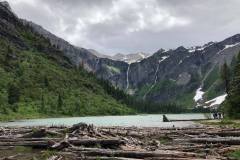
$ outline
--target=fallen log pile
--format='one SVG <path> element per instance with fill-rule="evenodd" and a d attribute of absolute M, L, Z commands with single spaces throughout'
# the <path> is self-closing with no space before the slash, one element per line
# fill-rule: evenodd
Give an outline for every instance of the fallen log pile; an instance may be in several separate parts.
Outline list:
<path fill-rule="evenodd" d="M 71 127 L 26 127 L 16 128 L 4 127 L 0 128 L 0 155 L 1 159 L 6 159 L 17 160 L 19 157 L 24 155 L 13 149 L 19 146 L 34 149 L 29 152 L 36 152 L 40 155 L 49 150 L 52 154 L 48 155 L 47 159 L 52 160 L 85 159 L 100 159 L 107 160 L 111 159 L 122 160 L 128 159 L 137 160 L 143 159 L 152 160 L 169 160 L 212 159 L 227 159 L 227 153 L 240 149 L 240 129 L 232 128 L 209 127 L 209 126 L 186 128 L 168 128 L 146 127 L 142 128 L 132 127 L 96 127 L 92 125 L 88 125 L 83 123 L 79 123 Z M 11 155 L 6 154 L 6 150 L 10 151 L 12 149 Z"/>

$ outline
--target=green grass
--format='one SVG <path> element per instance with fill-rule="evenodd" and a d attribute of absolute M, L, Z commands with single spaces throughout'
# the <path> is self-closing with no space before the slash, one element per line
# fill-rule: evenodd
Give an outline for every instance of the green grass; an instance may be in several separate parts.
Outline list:
<path fill-rule="evenodd" d="M 52 156 L 57 155 L 57 152 L 53 150 L 47 150 L 43 151 L 39 157 L 41 159 L 47 159 L 51 157 Z"/>
<path fill-rule="evenodd" d="M 200 122 L 201 124 L 210 125 L 218 126 L 223 127 L 227 127 L 240 128 L 240 121 L 238 120 L 224 119 L 222 120 L 210 121 L 206 120 L 208 121 L 202 121 Z"/>
<path fill-rule="evenodd" d="M 32 148 L 31 147 L 17 146 L 14 148 L 14 151 L 17 153 L 21 153 L 32 152 Z"/>
<path fill-rule="evenodd" d="M 166 144 L 172 142 L 172 139 L 167 136 L 164 136 L 159 138 L 159 142 L 162 144 Z"/>
<path fill-rule="evenodd" d="M 238 150 L 228 153 L 228 157 L 230 158 L 234 158 L 235 159 L 240 160 L 240 150 Z"/>

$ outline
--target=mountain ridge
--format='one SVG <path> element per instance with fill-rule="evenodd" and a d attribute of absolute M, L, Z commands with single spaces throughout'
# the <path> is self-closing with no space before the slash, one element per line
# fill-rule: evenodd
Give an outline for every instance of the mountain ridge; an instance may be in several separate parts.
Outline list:
<path fill-rule="evenodd" d="M 33 24 L 30 25 L 35 29 L 35 31 L 47 38 L 70 58 L 74 65 L 78 66 L 82 66 L 89 72 L 93 72 L 98 77 L 109 81 L 115 86 L 140 99 L 145 99 L 161 103 L 167 101 L 175 101 L 181 104 L 193 107 L 195 102 L 193 101 L 194 95 L 197 89 L 202 86 L 203 90 L 209 90 L 209 92 L 217 92 L 211 94 L 217 96 L 223 92 L 221 91 L 212 91 L 213 87 L 211 88 L 212 85 L 218 85 L 215 83 L 220 83 L 218 78 L 214 77 L 214 80 L 209 80 L 214 72 L 212 71 L 219 72 L 219 65 L 226 61 L 229 65 L 240 48 L 239 46 L 240 38 L 239 34 L 234 35 L 219 42 L 209 42 L 202 46 L 189 47 L 187 48 L 181 46 L 175 49 L 165 50 L 161 49 L 150 56 L 136 62 L 131 63 L 120 60 L 113 60 L 108 57 L 98 57 L 86 49 L 72 46 L 72 44 L 62 45 L 61 39 L 57 39 L 57 44 L 54 40 L 53 34 L 49 35 L 45 35 Z M 206 96 L 206 101 L 213 96 Z M 185 102 L 191 98 L 191 102 Z"/>

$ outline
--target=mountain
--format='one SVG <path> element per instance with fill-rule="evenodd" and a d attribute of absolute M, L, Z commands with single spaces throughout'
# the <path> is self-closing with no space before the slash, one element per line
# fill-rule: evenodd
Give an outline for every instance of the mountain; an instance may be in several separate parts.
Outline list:
<path fill-rule="evenodd" d="M 138 97 L 160 102 L 169 101 L 174 101 L 183 105 L 191 107 L 192 106 L 196 106 L 193 99 L 199 87 L 204 92 L 203 99 L 208 100 L 224 93 L 222 84 L 219 78 L 219 67 L 226 61 L 229 65 L 233 58 L 238 52 L 240 48 L 239 41 L 240 43 L 240 35 L 238 34 L 219 42 L 211 42 L 200 47 L 196 47 L 186 48 L 182 46 L 177 48 L 177 49 L 166 51 L 161 50 L 157 52 L 150 57 L 138 63 L 131 64 L 128 72 L 129 89 L 132 89 Z"/>
<path fill-rule="evenodd" d="M 118 66 L 110 62 L 106 68 L 103 64 L 96 70 L 96 74 L 110 80 L 115 85 L 135 96 L 139 99 L 143 99 L 161 103 L 174 102 L 184 106 L 191 107 L 197 106 L 199 102 L 206 102 L 218 96 L 224 95 L 223 85 L 219 75 L 219 68 L 225 61 L 230 65 L 235 56 L 240 49 L 240 35 L 237 34 L 220 42 L 209 42 L 202 46 L 198 46 L 187 48 L 181 46 L 175 49 L 166 51 L 161 49 L 152 55 L 140 61 L 131 63 L 118 62 Z M 200 98 L 196 99 L 195 97 L 199 97 L 199 93 L 201 94 Z M 105 59 L 106 63 L 109 59 Z M 118 57 L 123 56 L 119 54 Z"/>
<path fill-rule="evenodd" d="M 78 67 L 84 63 L 84 67 L 87 71 L 92 72 L 94 71 L 94 68 L 98 58 L 93 54 L 86 49 L 78 47 L 76 47 L 72 45 L 66 41 L 58 37 L 46 30 L 40 26 L 32 22 L 26 20 L 22 20 L 23 24 L 27 26 L 31 26 L 34 30 L 36 32 L 41 35 L 47 39 L 49 39 L 51 44 L 60 50 L 64 53 L 66 57 L 68 57 L 71 62 L 76 66 Z"/>
<path fill-rule="evenodd" d="M 100 58 L 107 58 L 111 59 L 111 56 L 106 55 L 99 52 L 93 49 L 88 49 L 88 51 L 92 53 L 94 55 Z"/>
<path fill-rule="evenodd" d="M 119 92 L 102 80 L 97 79 L 93 74 L 84 70 L 93 71 L 94 67 L 94 63 L 98 58 L 90 53 L 85 49 L 76 47 L 46 31 L 40 33 L 41 27 L 35 25 L 35 29 L 32 28 L 32 24 L 18 18 L 12 11 L 7 2 L 0 2 L 0 90 L 0 120 L 14 119 L 19 118 L 34 118 L 44 116 L 71 115 L 69 116 L 90 115 L 108 115 L 133 113 L 132 109 L 130 109 L 121 101 L 114 98 Z M 37 27 L 39 27 L 39 33 L 36 32 Z"/>
<path fill-rule="evenodd" d="M 138 53 L 126 54 L 127 55 L 119 53 L 114 55 L 114 56 L 111 57 L 111 59 L 118 61 L 123 61 L 127 63 L 132 63 L 139 62 L 144 59 L 150 56 L 149 54 L 141 52 Z"/>
<path fill-rule="evenodd" d="M 93 49 L 88 49 L 89 53 L 90 52 L 96 56 L 100 58 L 106 58 L 117 61 L 122 61 L 128 63 L 132 63 L 139 62 L 144 59 L 150 56 L 151 55 L 143 52 L 142 52 L 127 54 L 118 53 L 114 55 L 113 56 L 109 55 L 102 54 L 97 51 Z"/>
<path fill-rule="evenodd" d="M 167 50 L 160 49 L 160 50 L 148 57 L 141 56 L 141 54 L 135 54 L 131 55 L 127 58 L 123 54 L 118 54 L 112 57 L 102 55 L 97 51 L 76 47 L 50 33 L 43 28 L 31 22 L 25 22 L 25 25 L 31 25 L 36 32 L 49 39 L 52 45 L 55 45 L 76 66 L 83 66 L 87 71 L 92 72 L 99 78 L 107 80 L 115 86 L 140 99 L 161 103 L 174 102 L 187 107 L 197 106 L 200 101 L 207 101 L 224 94 L 223 85 L 219 77 L 219 67 L 226 61 L 229 65 L 240 48 L 240 35 L 238 34 L 219 42 L 209 42 L 202 46 L 197 46 L 188 48 L 181 46 L 175 49 Z M 201 94 L 200 98 L 194 100 L 194 97 L 198 96 L 200 92 Z M 136 60 L 136 57 L 140 57 L 143 59 Z"/>

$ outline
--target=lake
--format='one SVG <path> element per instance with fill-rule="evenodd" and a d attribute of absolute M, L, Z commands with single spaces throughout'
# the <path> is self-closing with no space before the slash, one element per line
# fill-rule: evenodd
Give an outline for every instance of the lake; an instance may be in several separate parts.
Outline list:
<path fill-rule="evenodd" d="M 116 116 L 98 116 L 80 117 L 58 118 L 33 119 L 15 121 L 13 122 L 0 123 L 0 126 L 25 127 L 23 126 L 42 126 L 61 125 L 70 126 L 77 123 L 84 122 L 88 124 L 93 124 L 97 126 L 123 126 L 130 127 L 128 126 L 147 127 L 173 127 L 173 125 L 176 127 L 189 127 L 194 126 L 197 124 L 191 121 L 166 122 L 162 122 L 162 114 L 147 114 L 145 115 L 138 115 Z M 194 114 L 190 113 L 188 114 L 164 114 L 171 120 L 179 120 L 198 119 L 202 119 L 206 118 L 205 114 Z"/>

